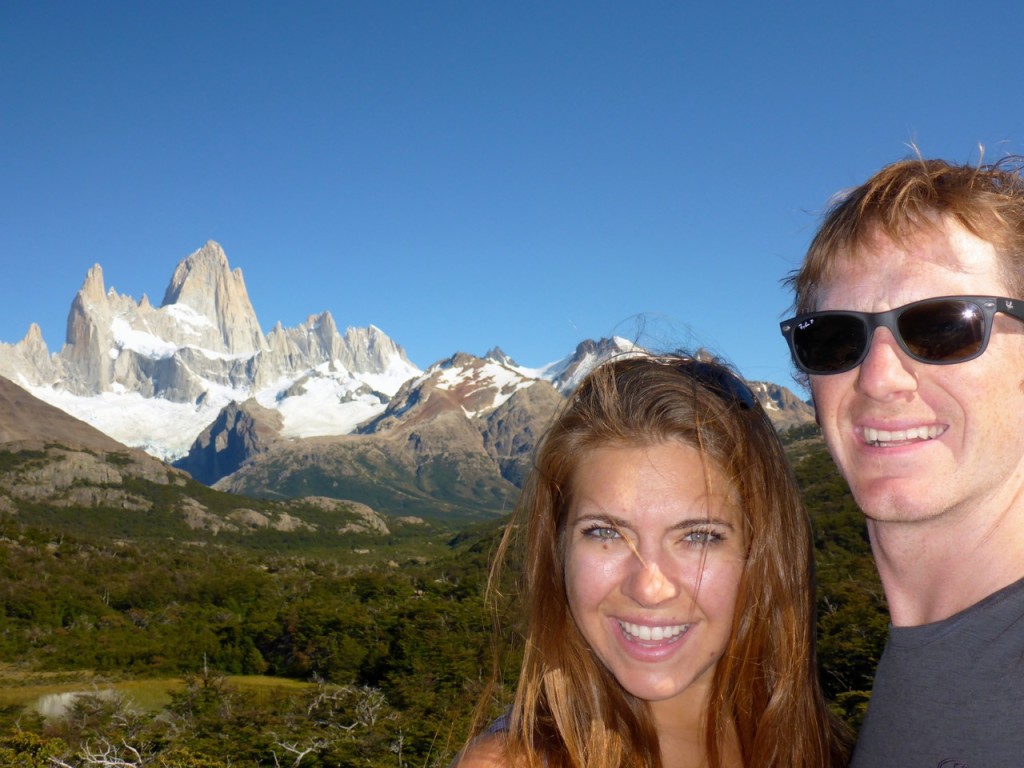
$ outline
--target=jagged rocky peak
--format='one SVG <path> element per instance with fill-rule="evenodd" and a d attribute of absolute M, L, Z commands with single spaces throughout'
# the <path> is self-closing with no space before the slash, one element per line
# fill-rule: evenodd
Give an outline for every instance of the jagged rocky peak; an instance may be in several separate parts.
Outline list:
<path fill-rule="evenodd" d="M 25 336 L 19 344 L 26 349 L 36 349 L 40 348 L 45 352 L 46 346 L 40 326 L 36 323 L 32 322 L 29 327 L 28 331 Z"/>
<path fill-rule="evenodd" d="M 65 346 L 61 353 L 68 365 L 67 386 L 69 390 L 83 393 L 88 392 L 103 391 L 109 388 L 111 379 L 110 364 L 105 358 L 111 346 L 110 339 L 111 311 L 104 284 L 103 270 L 98 263 L 90 268 L 82 285 L 72 302 L 67 321 Z"/>
<path fill-rule="evenodd" d="M 326 310 L 317 315 L 309 315 L 306 325 L 317 332 L 323 338 L 333 338 L 338 335 L 338 331 L 337 326 L 330 312 Z"/>
<path fill-rule="evenodd" d="M 69 345 L 88 344 L 95 335 L 95 324 L 92 318 L 98 313 L 102 315 L 107 314 L 107 299 L 102 267 L 95 263 L 88 271 L 81 287 L 74 298 L 68 316 L 65 341 Z"/>
<path fill-rule="evenodd" d="M 516 361 L 505 353 L 500 347 L 495 346 L 486 353 L 483 359 L 513 368 L 517 368 L 520 367 Z"/>
<path fill-rule="evenodd" d="M 574 389 L 589 371 L 604 361 L 617 355 L 634 352 L 640 349 L 636 344 L 619 337 L 603 338 L 597 341 L 589 339 L 579 343 L 572 355 L 551 367 L 545 375 L 560 392 L 566 394 Z"/>
<path fill-rule="evenodd" d="M 59 378 L 58 366 L 54 358 L 50 354 L 44 341 L 40 327 L 37 323 L 31 323 L 27 333 L 22 340 L 12 345 L 0 343 L 0 375 L 16 382 L 31 382 L 35 381 L 54 382 Z"/>
<path fill-rule="evenodd" d="M 98 264 L 94 264 L 88 271 L 82 286 L 77 295 L 84 301 L 99 303 L 105 302 L 106 292 L 102 267 Z"/>
<path fill-rule="evenodd" d="M 382 331 L 372 326 L 368 328 L 348 328 L 343 336 L 339 334 L 336 324 L 330 312 L 325 311 L 317 315 L 309 315 L 305 322 L 294 328 L 285 328 L 279 323 L 266 336 L 267 349 L 261 368 L 263 380 L 267 383 L 287 372 L 301 373 L 327 362 L 332 371 L 340 369 L 359 375 L 381 375 L 395 380 L 391 385 L 379 380 L 374 386 L 387 389 L 392 395 L 401 382 L 420 372 L 409 362 L 403 349 Z"/>
<path fill-rule="evenodd" d="M 284 328 L 279 321 L 265 339 L 272 353 L 283 361 L 299 358 L 303 361 L 313 360 L 317 363 L 331 360 L 337 355 L 337 347 L 340 342 L 335 323 L 329 312 L 324 312 L 318 315 L 309 315 L 305 322 L 293 328 Z"/>
<path fill-rule="evenodd" d="M 56 372 L 55 366 L 42 335 L 41 327 L 36 323 L 32 323 L 25 337 L 15 345 L 21 358 L 25 360 L 27 364 L 34 368 L 37 374 L 44 380 L 51 380 Z"/>
<path fill-rule="evenodd" d="M 161 308 L 184 305 L 210 322 L 212 332 L 196 329 L 200 336 L 199 346 L 235 354 L 254 352 L 267 347 L 246 289 L 241 269 L 231 270 L 225 253 L 219 244 L 211 240 L 179 263 L 165 293 Z"/>
<path fill-rule="evenodd" d="M 65 345 L 50 365 L 45 363 L 36 344 L 31 354 L 23 347 L 14 355 L 0 356 L 0 373 L 18 373 L 28 383 L 43 385 L 60 380 L 62 389 L 83 397 L 119 389 L 149 397 L 158 396 L 178 402 L 195 401 L 212 383 L 226 387 L 248 386 L 253 374 L 232 361 L 251 357 L 267 348 L 239 271 L 231 272 L 222 248 L 212 241 L 177 264 L 162 307 L 154 308 L 145 294 L 140 302 L 105 287 L 103 269 L 97 264 L 91 267 L 69 310 Z"/>
<path fill-rule="evenodd" d="M 348 358 L 342 361 L 356 370 L 383 372 L 399 363 L 411 369 L 414 367 L 408 359 L 405 350 L 380 329 L 372 324 L 364 328 L 347 327 L 343 340 L 348 350 Z"/>
<path fill-rule="evenodd" d="M 74 299 L 68 316 L 66 338 L 66 344 L 92 346 L 98 341 L 107 342 L 103 329 L 107 329 L 115 315 L 134 315 L 140 308 L 130 296 L 121 296 L 113 288 L 105 289 L 103 270 L 98 263 L 88 270 L 82 285 Z"/>
<path fill-rule="evenodd" d="M 456 352 L 454 355 L 438 364 L 439 368 L 478 368 L 483 365 L 484 360 L 468 353 L 462 352 Z"/>
<path fill-rule="evenodd" d="M 162 304 L 186 303 L 204 314 L 208 314 L 213 308 L 213 300 L 216 288 L 224 282 L 225 277 L 232 278 L 226 255 L 219 244 L 211 240 L 178 263 L 167 288 Z M 241 278 L 241 271 L 236 269 L 237 276 Z"/>
<path fill-rule="evenodd" d="M 604 358 L 618 354 L 637 350 L 636 344 L 619 337 L 606 338 L 597 340 L 587 339 L 577 345 L 574 356 L 578 358 L 588 355 Z"/>

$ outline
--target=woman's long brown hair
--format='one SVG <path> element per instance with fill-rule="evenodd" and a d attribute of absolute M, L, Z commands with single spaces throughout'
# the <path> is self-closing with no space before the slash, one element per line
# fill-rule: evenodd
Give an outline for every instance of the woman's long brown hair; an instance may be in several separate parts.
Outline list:
<path fill-rule="evenodd" d="M 813 551 L 809 523 L 777 433 L 756 401 L 736 397 L 736 387 L 746 387 L 722 364 L 679 357 L 630 357 L 613 360 L 595 369 L 576 389 L 537 448 L 534 468 L 525 484 L 514 519 L 505 532 L 491 576 L 494 585 L 519 533 L 526 534 L 519 596 L 524 608 L 523 661 L 509 719 L 506 743 L 509 765 L 590 768 L 661 765 L 657 732 L 647 703 L 626 692 L 590 650 L 571 616 L 564 581 L 564 540 L 573 471 L 587 452 L 606 445 L 644 446 L 674 440 L 695 447 L 732 483 L 745 515 L 746 566 L 740 582 L 730 641 L 715 671 L 704 725 L 708 768 L 721 768 L 723 734 L 736 733 L 745 768 L 828 768 L 845 764 L 849 737 L 828 711 L 818 682 L 815 651 Z"/>

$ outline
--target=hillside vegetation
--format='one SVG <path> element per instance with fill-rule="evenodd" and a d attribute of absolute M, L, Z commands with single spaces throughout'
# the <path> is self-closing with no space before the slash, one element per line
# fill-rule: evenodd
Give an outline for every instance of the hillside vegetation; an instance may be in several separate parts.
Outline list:
<path fill-rule="evenodd" d="M 385 515 L 386 530 L 345 530 L 333 512 L 297 500 L 287 513 L 309 524 L 294 530 L 190 527 L 182 522 L 178 493 L 196 497 L 213 520 L 229 520 L 237 505 L 271 516 L 283 513 L 278 504 L 221 494 L 183 481 L 122 489 L 152 501 L 147 529 L 126 509 L 27 502 L 0 517 L 0 669 L 6 690 L 44 684 L 80 691 L 62 717 L 45 719 L 22 701 L 0 708 L 0 764 L 30 768 L 99 765 L 219 768 L 246 766 L 445 766 L 469 732 L 474 706 L 496 666 L 503 674 L 486 717 L 500 711 L 514 683 L 517 657 L 512 604 L 501 607 L 501 642 L 495 644 L 494 612 L 485 599 L 486 567 L 501 528 L 500 521 L 457 530 L 434 525 L 400 524 Z M 866 542 L 863 520 L 812 427 L 787 433 L 786 440 L 815 525 L 818 560 L 820 657 L 823 683 L 836 709 L 856 727 L 862 716 L 887 625 L 884 602 Z M 119 680 L 178 680 L 166 693 L 167 704 L 146 707 L 113 687 Z M 303 685 L 243 686 L 228 675 L 287 678 Z M 0 454 L 0 475 L 16 471 L 39 455 Z"/>

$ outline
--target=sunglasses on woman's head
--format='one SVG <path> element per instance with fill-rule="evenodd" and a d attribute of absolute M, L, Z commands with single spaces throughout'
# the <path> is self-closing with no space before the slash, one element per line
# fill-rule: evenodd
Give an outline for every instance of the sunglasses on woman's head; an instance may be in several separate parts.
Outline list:
<path fill-rule="evenodd" d="M 914 360 L 929 364 L 953 364 L 967 361 L 981 355 L 987 347 L 995 314 L 1000 311 L 1024 322 L 1024 301 L 992 296 L 948 296 L 922 300 L 889 310 L 875 313 L 837 310 L 804 314 L 782 322 L 780 328 L 788 342 L 794 362 L 798 368 L 808 374 L 823 375 L 843 373 L 859 366 L 867 355 L 875 329 L 883 327 L 890 331 L 903 351 Z"/>
<path fill-rule="evenodd" d="M 653 357 L 639 356 L 620 358 L 615 364 L 618 370 L 634 370 L 648 366 L 668 366 L 674 368 L 679 373 L 692 379 L 705 388 L 713 392 L 728 403 L 733 403 L 743 410 L 753 409 L 758 401 L 749 386 L 737 375 L 724 365 L 688 357 Z"/>

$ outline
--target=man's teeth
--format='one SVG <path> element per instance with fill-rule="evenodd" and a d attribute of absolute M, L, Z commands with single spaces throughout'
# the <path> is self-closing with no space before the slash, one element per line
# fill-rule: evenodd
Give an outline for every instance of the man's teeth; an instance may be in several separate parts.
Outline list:
<path fill-rule="evenodd" d="M 653 626 L 641 625 L 620 621 L 619 623 L 625 633 L 632 638 L 643 641 L 659 641 L 667 639 L 672 639 L 679 636 L 687 630 L 689 626 L 688 624 L 661 626 Z"/>
<path fill-rule="evenodd" d="M 915 440 L 930 440 L 936 438 L 944 432 L 944 427 L 934 426 L 925 426 L 904 430 L 881 430 L 865 427 L 863 433 L 865 443 L 875 445 L 903 443 Z"/>

